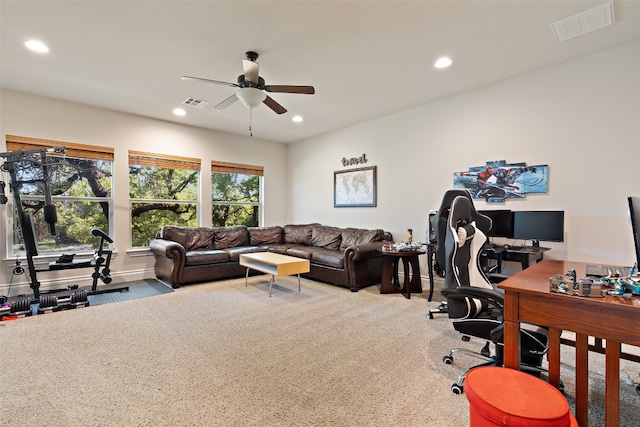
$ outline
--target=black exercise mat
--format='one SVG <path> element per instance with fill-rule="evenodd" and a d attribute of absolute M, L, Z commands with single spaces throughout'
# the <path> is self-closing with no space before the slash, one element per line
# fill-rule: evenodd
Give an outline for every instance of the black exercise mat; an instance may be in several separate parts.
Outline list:
<path fill-rule="evenodd" d="M 98 286 L 98 291 L 104 292 L 95 295 L 87 295 L 87 300 L 90 306 L 94 306 L 117 302 L 149 297 L 174 292 L 173 288 L 155 279 L 145 279 L 132 282 L 113 284 L 110 286 Z M 90 292 L 91 288 L 82 288 L 74 289 L 67 289 L 46 293 L 40 295 L 55 295 L 59 298 L 67 298 L 70 294 L 79 290 L 83 290 Z M 22 298 L 31 298 L 31 310 L 33 315 L 38 315 L 38 309 L 39 305 L 37 301 L 33 299 L 33 296 L 22 295 L 9 298 L 9 302 Z M 111 289 L 128 287 L 128 290 L 109 292 L 105 292 Z"/>
<path fill-rule="evenodd" d="M 130 290 L 119 292 L 112 292 L 95 295 L 88 295 L 87 299 L 88 299 L 90 305 L 100 305 L 110 303 L 142 298 L 164 294 L 173 292 L 174 289 L 163 283 L 154 279 L 147 279 L 139 281 L 116 285 L 117 288 L 128 286 Z M 109 287 L 98 288 L 100 290 L 105 289 L 109 289 Z"/>

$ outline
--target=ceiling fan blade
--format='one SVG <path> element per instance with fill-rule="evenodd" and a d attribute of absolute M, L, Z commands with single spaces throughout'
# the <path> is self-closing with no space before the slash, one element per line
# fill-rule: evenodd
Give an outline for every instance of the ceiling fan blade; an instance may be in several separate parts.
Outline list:
<path fill-rule="evenodd" d="M 287 112 L 287 110 L 274 100 L 271 97 L 267 96 L 263 102 L 270 108 L 275 112 L 278 114 L 282 114 Z"/>
<path fill-rule="evenodd" d="M 229 86 L 234 87 L 238 87 L 238 85 L 234 83 L 220 81 L 202 78 L 196 77 L 186 76 L 182 76 L 181 78 L 182 80 L 193 81 L 197 81 L 201 82 L 217 84 Z"/>
<path fill-rule="evenodd" d="M 243 60 L 244 76 L 246 81 L 256 84 L 258 83 L 259 73 L 259 65 L 257 62 L 249 60 Z"/>
<path fill-rule="evenodd" d="M 291 93 L 304 94 L 315 94 L 315 89 L 311 86 L 303 86 L 281 85 L 269 85 L 265 86 L 265 90 L 269 92 Z"/>
<path fill-rule="evenodd" d="M 214 108 L 218 109 L 222 109 L 226 108 L 238 100 L 238 99 L 235 93 L 234 94 L 224 100 L 215 106 Z"/>

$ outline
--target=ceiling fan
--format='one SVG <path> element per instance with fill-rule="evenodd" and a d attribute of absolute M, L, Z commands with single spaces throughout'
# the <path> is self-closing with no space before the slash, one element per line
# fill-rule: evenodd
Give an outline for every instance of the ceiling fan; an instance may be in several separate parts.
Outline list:
<path fill-rule="evenodd" d="M 196 77 L 186 76 L 182 76 L 182 80 L 188 80 L 229 86 L 238 88 L 235 93 L 215 106 L 215 108 L 221 109 L 229 106 L 239 99 L 247 108 L 251 109 L 259 106 L 262 102 L 278 114 L 282 114 L 288 111 L 283 106 L 267 95 L 267 92 L 276 93 L 315 94 L 315 89 L 311 86 L 273 85 L 266 85 L 264 79 L 259 76 L 259 65 L 256 61 L 258 57 L 257 52 L 249 51 L 243 61 L 244 74 L 238 76 L 237 83 L 233 83 Z"/>

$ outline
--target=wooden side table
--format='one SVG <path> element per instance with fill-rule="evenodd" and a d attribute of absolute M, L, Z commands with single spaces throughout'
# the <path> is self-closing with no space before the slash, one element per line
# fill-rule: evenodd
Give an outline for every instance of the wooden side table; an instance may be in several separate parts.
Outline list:
<path fill-rule="evenodd" d="M 412 293 L 422 293 L 422 288 L 418 255 L 424 254 L 425 250 L 418 250 L 416 251 L 404 251 L 390 252 L 382 251 L 383 259 L 382 280 L 380 290 L 380 294 L 401 293 L 409 300 Z M 402 261 L 404 270 L 404 282 L 401 287 L 398 275 L 398 269 L 400 261 Z"/>

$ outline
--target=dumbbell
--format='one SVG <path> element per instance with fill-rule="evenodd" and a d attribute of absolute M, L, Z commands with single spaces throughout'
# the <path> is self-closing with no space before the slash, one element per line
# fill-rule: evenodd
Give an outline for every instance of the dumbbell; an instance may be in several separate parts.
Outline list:
<path fill-rule="evenodd" d="M 52 312 L 57 311 L 58 307 L 58 298 L 56 295 L 48 294 L 41 294 L 39 297 L 38 314 L 43 314 Z"/>

